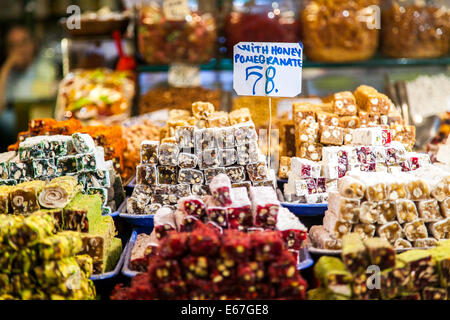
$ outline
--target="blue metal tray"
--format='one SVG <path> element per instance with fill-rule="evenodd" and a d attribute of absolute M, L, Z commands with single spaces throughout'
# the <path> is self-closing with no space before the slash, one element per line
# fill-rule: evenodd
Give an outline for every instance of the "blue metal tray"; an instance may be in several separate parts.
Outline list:
<path fill-rule="evenodd" d="M 282 202 L 282 206 L 289 209 L 291 212 L 300 217 L 305 216 L 320 216 L 324 215 L 328 207 L 328 203 L 312 204 L 305 204 Z"/>
<path fill-rule="evenodd" d="M 131 254 L 135 244 L 138 234 L 142 233 L 144 232 L 149 234 L 152 230 L 152 228 L 135 228 L 137 229 L 133 229 L 130 239 L 127 245 L 127 251 L 125 255 L 125 258 L 124 263 L 122 269 L 122 273 L 123 275 L 131 278 L 138 274 L 139 272 L 131 269 L 130 264 Z"/>
<path fill-rule="evenodd" d="M 111 271 L 101 274 L 92 275 L 90 278 L 93 282 L 98 281 L 110 279 L 115 277 L 118 275 L 125 260 L 126 252 L 127 252 L 128 244 L 127 244 L 123 250 L 115 268 Z"/>
<path fill-rule="evenodd" d="M 125 205 L 120 213 L 119 217 L 125 220 L 129 223 L 136 226 L 145 227 L 153 227 L 153 224 L 154 214 L 142 215 L 128 214 L 126 211 L 126 205 Z M 125 200 L 125 204 L 127 202 L 128 198 Z"/>
<path fill-rule="evenodd" d="M 131 270 L 130 264 L 131 254 L 135 244 L 138 234 L 145 232 L 146 233 L 150 234 L 152 229 L 148 228 L 138 228 L 134 229 L 127 245 L 127 252 L 125 255 L 125 260 L 122 269 L 122 275 L 132 278 L 141 272 Z M 299 258 L 301 262 L 297 266 L 297 270 L 303 270 L 308 268 L 312 266 L 314 262 L 309 253 L 307 248 L 303 248 L 300 252 Z"/>

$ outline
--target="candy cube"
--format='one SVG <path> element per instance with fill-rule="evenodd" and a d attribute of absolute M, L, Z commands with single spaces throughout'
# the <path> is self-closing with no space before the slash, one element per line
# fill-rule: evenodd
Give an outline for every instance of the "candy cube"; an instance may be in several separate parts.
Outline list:
<path fill-rule="evenodd" d="M 218 167 L 220 162 L 219 159 L 218 149 L 205 149 L 200 153 L 198 154 L 199 162 L 199 167 L 201 170 L 211 168 L 216 168 Z"/>
<path fill-rule="evenodd" d="M 198 158 L 197 156 L 193 154 L 180 152 L 178 158 L 178 164 L 180 168 L 185 169 L 191 169 L 195 168 L 198 164 Z"/>
<path fill-rule="evenodd" d="M 157 175 L 156 177 L 157 172 L 156 165 L 140 164 L 136 166 L 136 180 L 137 184 L 153 185 L 156 184 L 157 179 L 156 181 Z"/>
<path fill-rule="evenodd" d="M 247 188 L 243 187 L 231 189 L 232 199 L 232 203 L 228 209 L 227 224 L 230 229 L 235 229 L 244 230 L 248 228 L 253 226 L 253 219 L 251 203 L 248 197 L 247 192 Z"/>
<path fill-rule="evenodd" d="M 32 168 L 31 163 L 27 162 L 16 162 L 16 158 L 9 162 L 9 169 L 8 167 L 9 175 L 9 179 L 19 180 L 22 179 L 33 176 L 32 175 Z"/>
<path fill-rule="evenodd" d="M 174 166 L 159 166 L 157 167 L 158 175 L 158 183 L 161 184 L 177 184 L 178 172 L 178 167 Z"/>
<path fill-rule="evenodd" d="M 320 161 L 322 157 L 322 149 L 323 145 L 319 143 L 300 143 L 298 147 L 296 152 L 296 156 L 301 158 L 305 158 L 314 161 Z"/>
<path fill-rule="evenodd" d="M 329 126 L 338 126 L 339 124 L 339 118 L 336 114 L 329 112 L 321 111 L 317 111 L 316 113 L 317 117 L 317 121 L 321 127 L 322 126 L 326 125 Z"/>
<path fill-rule="evenodd" d="M 205 185 L 199 185 L 196 184 L 192 185 L 192 194 L 195 195 L 200 196 L 204 196 L 210 194 L 209 186 Z"/>
<path fill-rule="evenodd" d="M 397 216 L 396 203 L 395 201 L 379 201 L 378 204 L 379 217 L 378 224 L 384 224 L 395 220 Z"/>
<path fill-rule="evenodd" d="M 178 163 L 179 148 L 176 144 L 170 143 L 162 143 L 159 147 L 158 158 L 161 165 L 171 166 L 175 166 L 179 164 Z"/>
<path fill-rule="evenodd" d="M 358 233 L 362 240 L 369 238 L 373 238 L 375 234 L 376 228 L 376 226 L 371 224 L 367 224 L 362 223 L 358 224 L 355 224 L 353 227 L 353 231 L 354 233 Z"/>
<path fill-rule="evenodd" d="M 348 222 L 342 221 L 339 218 L 336 214 L 331 211 L 327 210 L 323 219 L 323 224 L 324 228 L 328 231 L 331 236 L 335 238 L 342 238 L 342 236 L 350 232 L 352 227 L 352 224 Z"/>
<path fill-rule="evenodd" d="M 218 204 L 222 206 L 226 206 L 231 205 L 232 201 L 231 196 L 231 182 L 227 175 L 223 174 L 220 174 L 215 177 L 212 180 L 209 185 L 211 192 Z"/>
<path fill-rule="evenodd" d="M 372 224 L 376 223 L 379 219 L 378 203 L 374 202 L 366 201 L 361 204 L 359 220 L 360 220 L 360 222 L 368 224 Z"/>
<path fill-rule="evenodd" d="M 407 240 L 411 241 L 415 241 L 418 239 L 427 238 L 428 234 L 426 226 L 423 220 L 424 219 L 418 219 L 411 222 L 405 224 L 403 228 L 405 236 L 406 236 Z"/>
<path fill-rule="evenodd" d="M 320 132 L 321 130 L 320 139 L 320 143 L 325 144 L 332 145 L 336 145 L 338 146 L 343 144 L 344 134 L 344 129 L 340 127 L 328 126 L 322 126 Z"/>
<path fill-rule="evenodd" d="M 178 183 L 193 184 L 203 184 L 203 172 L 199 170 L 191 169 L 180 169 L 178 176 Z"/>
<path fill-rule="evenodd" d="M 409 250 L 398 255 L 398 260 L 404 263 L 409 269 L 411 277 L 411 284 L 410 289 L 417 291 L 424 288 L 424 287 L 436 285 L 439 283 L 439 277 L 433 264 L 431 252 L 424 250 Z"/>
<path fill-rule="evenodd" d="M 175 221 L 174 212 L 170 209 L 167 207 L 161 207 L 156 213 L 154 217 L 154 228 L 155 234 L 157 239 L 160 240 L 166 236 L 170 231 L 176 230 L 176 225 Z"/>
<path fill-rule="evenodd" d="M 43 178 L 56 175 L 57 171 L 57 169 L 55 165 L 55 162 L 53 158 L 50 158 L 46 159 L 32 159 L 33 177 L 36 179 Z"/>
<path fill-rule="evenodd" d="M 277 220 L 276 228 L 280 233 L 284 241 L 286 248 L 293 250 L 299 250 L 303 248 L 306 244 L 306 234 L 307 230 L 305 226 L 301 223 L 297 217 L 291 213 L 288 209 L 284 208 L 280 208 Z"/>
<path fill-rule="evenodd" d="M 157 141 L 153 141 L 145 140 L 141 142 L 140 147 L 140 160 L 142 164 L 147 164 L 154 165 L 158 164 L 158 154 L 159 142 Z"/>
<path fill-rule="evenodd" d="M 310 228 L 309 232 L 309 236 L 314 247 L 324 249 L 334 250 L 341 249 L 342 243 L 341 239 L 336 239 L 338 238 L 331 237 L 330 233 L 325 229 L 323 225 L 315 225 Z"/>
<path fill-rule="evenodd" d="M 350 233 L 343 236 L 342 241 L 342 259 L 346 266 L 349 271 L 353 273 L 363 273 L 370 264 L 369 258 L 367 254 L 366 249 L 360 236 L 358 233 Z"/>
<path fill-rule="evenodd" d="M 208 102 L 204 102 L 198 101 L 199 102 L 195 102 L 192 104 L 192 108 L 193 114 L 196 119 L 203 120 L 207 120 L 209 116 L 213 113 L 215 109 L 213 104 Z"/>
<path fill-rule="evenodd" d="M 186 197 L 181 199 L 178 203 L 178 209 L 182 211 L 187 215 L 189 215 L 202 219 L 206 213 L 205 211 L 206 207 L 204 201 L 203 203 L 202 199 L 197 196 L 189 196 L 191 197 Z"/>
<path fill-rule="evenodd" d="M 215 176 L 219 175 L 220 174 L 225 174 L 225 168 L 221 167 L 216 167 L 218 168 L 208 168 L 203 170 L 204 173 L 205 183 L 209 185 L 209 184 Z"/>
<path fill-rule="evenodd" d="M 252 182 L 259 182 L 263 181 L 267 179 L 268 172 L 267 171 L 267 165 L 265 161 L 260 161 L 250 164 L 249 163 L 246 167 L 247 172 L 249 177 Z"/>
<path fill-rule="evenodd" d="M 350 176 L 345 176 L 338 180 L 337 185 L 339 194 L 344 197 L 354 199 L 362 199 L 364 196 L 366 187 L 364 182 L 360 180 Z"/>
<path fill-rule="evenodd" d="M 189 237 L 188 233 L 182 232 L 172 232 L 165 237 L 160 243 L 159 250 L 159 256 L 167 260 L 174 259 L 181 257 L 185 254 L 188 248 L 188 241 Z"/>
<path fill-rule="evenodd" d="M 252 142 L 250 143 L 245 145 L 241 145 L 237 146 L 236 151 L 237 161 L 236 161 L 238 165 L 245 165 L 258 161 L 258 146 L 256 142 Z"/>
<path fill-rule="evenodd" d="M 334 94 L 332 103 L 333 107 L 333 112 L 338 115 L 341 116 L 351 116 L 356 115 L 357 111 L 356 102 L 356 100 L 352 93 L 348 91 L 342 91 L 344 92 L 339 92 Z"/>
<path fill-rule="evenodd" d="M 450 218 L 446 218 L 439 221 L 433 222 L 429 224 L 429 228 L 430 232 L 433 236 L 435 238 L 439 240 L 443 239 L 447 239 L 450 238 Z"/>
<path fill-rule="evenodd" d="M 220 247 L 220 240 L 217 234 L 213 231 L 204 225 L 199 224 L 190 235 L 188 240 L 190 252 L 194 255 L 199 256 L 211 256 L 215 255 L 218 251 Z"/>
<path fill-rule="evenodd" d="M 94 141 L 90 135 L 89 134 L 77 133 L 73 133 L 72 136 L 73 145 L 77 153 L 87 153 L 94 152 L 95 150 L 95 145 Z"/>
<path fill-rule="evenodd" d="M 355 129 L 359 127 L 360 119 L 356 116 L 342 116 L 344 117 L 339 117 L 339 127 L 344 128 L 346 128 Z"/>
<path fill-rule="evenodd" d="M 316 122 L 307 122 L 303 123 L 296 123 L 295 130 L 295 137 L 296 145 L 300 144 L 301 143 L 311 143 L 318 142 L 319 140 L 319 124 Z"/>
<path fill-rule="evenodd" d="M 353 223 L 357 223 L 358 221 L 361 209 L 360 207 L 361 203 L 360 200 L 344 198 L 337 192 L 331 191 L 328 195 L 328 210 L 334 213 L 341 221 L 346 222 Z"/>
<path fill-rule="evenodd" d="M 259 227 L 274 228 L 276 224 L 278 212 L 280 207 L 280 203 L 277 198 L 277 196 L 273 188 L 269 187 L 251 187 L 249 192 L 252 203 L 252 211 L 253 213 L 255 226 Z"/>
<path fill-rule="evenodd" d="M 351 273 L 347 270 L 345 265 L 339 258 L 335 257 L 326 256 L 322 256 L 316 263 L 314 267 L 314 273 L 322 285 L 327 288 L 329 292 L 341 295 L 347 297 L 351 297 L 352 293 L 351 286 L 352 281 L 352 277 Z"/>
<path fill-rule="evenodd" d="M 409 270 L 408 269 L 403 262 L 397 260 L 394 266 L 383 270 L 380 274 L 380 294 L 383 299 L 392 299 L 398 296 L 403 292 L 407 291 L 409 286 L 410 278 Z"/>
<path fill-rule="evenodd" d="M 320 176 L 321 169 L 321 165 L 316 162 L 310 160 L 294 157 L 292 158 L 291 159 L 291 172 L 292 172 L 299 176 L 303 178 L 319 178 Z"/>
<path fill-rule="evenodd" d="M 225 168 L 225 173 L 230 179 L 231 183 L 238 183 L 244 181 L 246 176 L 246 172 L 244 167 L 242 166 L 231 166 Z"/>
<path fill-rule="evenodd" d="M 234 148 L 235 144 L 234 127 L 225 127 L 223 128 L 217 128 L 215 131 L 215 136 L 218 148 L 223 149 Z"/>
<path fill-rule="evenodd" d="M 233 148 L 229 149 L 219 149 L 218 154 L 219 165 L 223 167 L 231 166 L 232 165 L 236 163 L 237 159 L 236 150 Z"/>
<path fill-rule="evenodd" d="M 199 153 L 206 149 L 212 149 L 216 147 L 215 133 L 215 129 L 211 128 L 203 128 L 205 129 L 200 129 L 195 131 L 195 149 L 196 153 Z"/>
<path fill-rule="evenodd" d="M 182 279 L 180 266 L 176 260 L 167 260 L 162 258 L 158 256 L 152 257 L 150 265 L 149 263 L 148 272 L 152 280 L 159 282 L 166 282 L 176 280 L 180 280 Z M 183 265 L 184 267 L 184 262 Z"/>
<path fill-rule="evenodd" d="M 405 249 L 412 248 L 412 244 L 408 240 L 400 238 L 395 241 L 393 246 L 398 249 L 398 248 L 402 249 L 403 248 Z"/>
<path fill-rule="evenodd" d="M 180 126 L 175 129 L 175 133 L 176 141 L 177 141 L 180 148 L 181 149 L 193 149 L 195 146 L 195 133 L 194 135 L 195 130 L 195 126 Z"/>
<path fill-rule="evenodd" d="M 395 251 L 391 245 L 387 240 L 380 238 L 370 238 L 363 241 L 366 248 L 371 264 L 376 265 L 382 270 L 394 267 L 396 263 L 396 259 Z"/>
<path fill-rule="evenodd" d="M 257 232 L 251 234 L 251 241 L 254 251 L 255 259 L 256 261 L 265 262 L 273 261 L 280 257 L 284 248 L 283 240 L 277 232 L 266 231 L 268 232 Z"/>
<path fill-rule="evenodd" d="M 235 142 L 237 146 L 240 146 L 249 144 L 257 141 L 257 135 L 254 124 L 251 122 L 247 122 L 245 123 L 241 123 L 234 125 L 234 130 Z"/>

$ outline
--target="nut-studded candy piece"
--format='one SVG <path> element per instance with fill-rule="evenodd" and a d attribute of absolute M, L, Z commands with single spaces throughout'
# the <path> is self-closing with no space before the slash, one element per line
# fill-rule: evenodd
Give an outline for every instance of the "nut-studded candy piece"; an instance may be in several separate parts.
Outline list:
<path fill-rule="evenodd" d="M 246 123 L 241 123 L 237 124 L 234 126 L 234 130 L 235 142 L 237 146 L 249 144 L 249 143 L 257 141 L 258 136 L 257 135 L 253 122 L 248 122 Z"/>
<path fill-rule="evenodd" d="M 343 144 L 344 134 L 344 129 L 340 127 L 328 126 L 322 126 L 320 132 L 320 143 L 330 145 L 336 145 L 338 146 Z"/>
<path fill-rule="evenodd" d="M 340 179 L 339 179 L 337 183 L 338 185 L 338 190 L 340 194 L 344 197 L 354 199 L 362 199 L 364 196 L 366 187 L 364 182 L 358 179 L 356 179 L 350 176 L 345 176 Z"/>
<path fill-rule="evenodd" d="M 319 143 L 301 143 L 298 147 L 296 152 L 296 156 L 301 158 L 305 158 L 314 161 L 320 161 L 322 157 L 322 149 L 323 145 Z"/>
<path fill-rule="evenodd" d="M 220 165 L 218 149 L 214 148 L 212 149 L 206 149 L 202 151 L 202 152 L 198 154 L 199 162 L 199 167 L 201 170 L 209 168 L 216 168 Z"/>
<path fill-rule="evenodd" d="M 226 173 L 225 168 L 221 167 L 216 167 L 218 168 L 208 168 L 203 170 L 204 174 L 205 182 L 205 184 L 209 185 L 209 184 L 215 176 L 219 175 L 220 174 L 224 174 Z"/>
<path fill-rule="evenodd" d="M 335 238 L 331 237 L 330 233 L 321 225 L 315 225 L 317 226 L 312 226 L 309 231 L 309 236 L 314 246 L 314 247 L 324 249 L 336 250 L 341 249 L 342 245 L 342 240 L 340 239 Z"/>
<path fill-rule="evenodd" d="M 369 265 L 369 258 L 367 255 L 366 249 L 360 236 L 358 233 L 350 233 L 343 236 L 342 241 L 342 259 L 346 266 L 349 271 L 353 273 L 364 272 Z"/>
<path fill-rule="evenodd" d="M 230 148 L 228 149 L 219 149 L 218 152 L 219 165 L 223 167 L 227 167 L 232 165 L 236 163 L 237 159 L 236 150 L 235 148 Z"/>
<path fill-rule="evenodd" d="M 213 178 L 209 185 L 212 194 L 215 199 L 219 205 L 223 206 L 227 206 L 231 204 L 232 203 L 231 194 L 231 182 L 227 175 L 225 174 L 220 174 Z"/>
<path fill-rule="evenodd" d="M 344 116 L 339 118 L 339 127 L 343 128 L 347 128 L 354 129 L 359 127 L 360 120 L 359 119 L 357 116 Z"/>
<path fill-rule="evenodd" d="M 334 113 L 341 116 L 351 116 L 356 115 L 357 111 L 356 102 L 355 98 L 352 93 L 348 91 L 343 91 L 345 92 L 339 92 L 334 94 L 332 104 Z"/>
<path fill-rule="evenodd" d="M 372 238 L 364 240 L 364 244 L 366 247 L 371 263 L 371 264 L 376 265 L 382 270 L 389 268 L 394 267 L 396 263 L 396 258 L 395 251 L 391 244 L 387 240 L 380 238 Z"/>
<path fill-rule="evenodd" d="M 174 166 L 159 166 L 158 168 L 157 166 L 158 174 L 158 183 L 161 184 L 175 184 L 177 183 L 178 173 L 178 167 Z"/>
<path fill-rule="evenodd" d="M 156 172 L 157 170 L 155 165 L 145 164 L 139 164 L 136 168 L 136 180 L 137 184 L 153 185 L 156 184 L 157 178 Z"/>
<path fill-rule="evenodd" d="M 223 111 L 214 111 L 208 116 L 207 121 L 207 126 L 211 128 L 214 127 L 225 127 L 230 126 L 228 115 L 228 113 Z"/>
<path fill-rule="evenodd" d="M 195 130 L 194 134 L 195 152 L 198 153 L 202 152 L 204 150 L 214 148 L 216 147 L 215 128 L 205 128 L 201 129 Z"/>
<path fill-rule="evenodd" d="M 277 222 L 277 217 L 280 206 L 280 202 L 279 202 L 274 189 L 271 187 L 261 186 L 263 187 L 251 187 L 249 192 L 252 202 L 253 206 L 252 211 L 253 213 L 255 226 L 259 227 L 274 228 Z"/>
<path fill-rule="evenodd" d="M 292 111 L 293 117 L 295 123 L 311 123 L 315 122 L 316 118 L 316 113 L 314 105 L 313 105 L 309 103 L 293 103 L 293 107 Z"/>
<path fill-rule="evenodd" d="M 195 168 L 198 164 L 198 157 L 194 154 L 189 153 L 185 153 L 181 152 L 178 157 L 178 164 L 180 168 L 185 169 L 191 169 Z"/>
<path fill-rule="evenodd" d="M 398 238 L 394 243 L 394 247 L 398 249 L 398 248 L 402 249 L 401 248 L 407 249 L 408 248 L 412 248 L 412 243 L 407 240 L 402 238 Z"/>
<path fill-rule="evenodd" d="M 194 133 L 196 129 L 195 126 L 180 126 L 175 129 L 175 136 L 180 148 L 182 149 L 186 148 L 187 149 L 191 149 L 195 147 L 195 135 Z"/>
<path fill-rule="evenodd" d="M 336 214 L 329 210 L 327 210 L 323 219 L 323 225 L 325 229 L 329 232 L 332 237 L 337 238 L 342 238 L 342 236 L 350 232 L 352 227 L 352 224 L 348 222 L 341 221 Z"/>
<path fill-rule="evenodd" d="M 198 101 L 199 102 L 194 102 L 192 105 L 192 109 L 194 117 L 199 120 L 207 120 L 208 118 L 214 111 L 215 110 L 214 105 L 208 102 L 204 102 Z"/>
<path fill-rule="evenodd" d="M 260 182 L 266 180 L 268 176 L 268 170 L 267 165 L 265 161 L 260 161 L 255 163 L 249 164 L 246 167 L 247 172 L 249 177 L 252 182 Z"/>
<path fill-rule="evenodd" d="M 178 165 L 178 159 L 179 149 L 177 145 L 172 143 L 162 143 L 159 147 L 159 151 L 158 155 L 159 163 L 162 165 L 170 165 L 174 166 Z"/>
<path fill-rule="evenodd" d="M 189 216 L 190 215 L 198 218 L 201 219 L 205 216 L 206 212 L 205 211 L 206 206 L 202 199 L 200 197 L 196 196 L 190 196 L 188 197 L 182 198 L 178 203 L 178 209 L 182 211 L 187 215 Z"/>
<path fill-rule="evenodd" d="M 215 136 L 217 144 L 217 147 L 221 149 L 232 148 L 236 145 L 235 144 L 234 127 L 226 127 L 222 128 L 217 128 L 215 131 Z"/>
<path fill-rule="evenodd" d="M 361 204 L 359 219 L 361 223 L 372 224 L 376 223 L 379 219 L 380 211 L 379 213 L 378 203 L 376 202 L 366 201 Z"/>
<path fill-rule="evenodd" d="M 399 223 L 397 221 L 393 221 L 380 226 L 377 229 L 377 233 L 381 238 L 385 239 L 391 243 L 392 244 L 398 239 L 403 237 L 403 230 Z"/>
<path fill-rule="evenodd" d="M 258 161 L 258 147 L 257 143 L 254 141 L 248 144 L 244 145 L 241 145 L 237 146 L 236 150 L 237 162 L 238 165 L 246 165 Z"/>
<path fill-rule="evenodd" d="M 357 223 L 359 218 L 361 209 L 360 207 L 361 203 L 360 200 L 354 199 L 350 199 L 342 197 L 338 192 L 333 191 L 328 193 L 328 210 L 332 212 L 338 216 L 339 220 L 346 222 L 353 223 Z"/>
<path fill-rule="evenodd" d="M 398 199 L 400 200 L 396 200 L 396 211 L 397 219 L 400 223 L 404 223 L 411 222 L 417 219 L 418 215 L 416 207 L 413 201 L 405 199 Z"/>
<path fill-rule="evenodd" d="M 421 200 L 417 202 L 417 207 L 419 214 L 420 217 L 426 222 L 432 222 L 437 221 L 441 218 L 439 206 L 437 200 L 433 199 L 429 199 L 431 200 Z"/>
<path fill-rule="evenodd" d="M 441 208 L 441 212 L 444 217 L 450 217 L 450 197 L 448 197 L 443 200 L 444 201 L 439 202 L 440 208 Z"/>
<path fill-rule="evenodd" d="M 160 240 L 165 237 L 168 233 L 169 232 L 173 230 L 176 230 L 176 226 L 174 212 L 170 208 L 166 207 L 161 207 L 156 213 L 154 217 L 154 229 L 156 236 L 157 239 Z"/>
<path fill-rule="evenodd" d="M 397 215 L 396 206 L 396 202 L 394 201 L 389 200 L 387 201 L 382 201 L 378 202 L 378 206 L 379 216 L 378 224 L 383 224 L 394 221 L 396 219 Z"/>
<path fill-rule="evenodd" d="M 153 141 L 145 140 L 141 142 L 140 149 L 140 160 L 142 164 L 157 164 L 158 162 L 158 152 L 159 142 L 157 141 Z"/>
<path fill-rule="evenodd" d="M 406 238 L 410 241 L 416 241 L 417 239 L 421 239 L 429 237 L 428 236 L 428 232 L 425 224 L 423 220 L 424 219 L 418 219 L 411 222 L 405 224 L 403 228 Z"/>
<path fill-rule="evenodd" d="M 442 220 L 430 223 L 429 226 L 430 233 L 434 236 L 433 237 L 437 239 L 437 240 L 446 239 L 450 238 L 450 218 L 447 218 Z"/>
<path fill-rule="evenodd" d="M 231 167 L 226 167 L 225 170 L 226 175 L 230 178 L 232 184 L 233 183 L 237 183 L 241 182 L 245 180 L 246 174 L 245 167 L 241 166 L 229 166 Z"/>
<path fill-rule="evenodd" d="M 357 233 L 360 235 L 361 239 L 365 239 L 374 237 L 376 229 L 376 226 L 372 224 L 359 223 L 354 225 L 353 228 L 352 232 Z"/>
<path fill-rule="evenodd" d="M 180 169 L 178 176 L 178 183 L 193 184 L 202 184 L 203 182 L 203 172 L 199 170 L 191 169 Z"/>

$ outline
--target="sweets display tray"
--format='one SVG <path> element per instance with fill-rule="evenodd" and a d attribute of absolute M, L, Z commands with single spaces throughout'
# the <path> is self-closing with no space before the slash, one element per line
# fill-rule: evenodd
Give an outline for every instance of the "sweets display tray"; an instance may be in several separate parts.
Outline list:
<path fill-rule="evenodd" d="M 127 245 L 127 251 L 125 255 L 125 259 L 122 270 L 123 275 L 131 278 L 135 276 L 140 273 L 131 269 L 130 264 L 130 260 L 132 251 L 134 247 L 138 234 L 145 232 L 149 234 L 152 230 L 152 228 L 137 228 L 133 230 L 133 231 L 129 241 Z M 300 251 L 300 258 L 301 262 L 297 266 L 297 270 L 303 270 L 308 268 L 312 266 L 314 262 L 309 253 L 306 247 Z"/>
<path fill-rule="evenodd" d="M 120 212 L 119 217 L 125 220 L 129 223 L 136 226 L 145 227 L 153 227 L 153 224 L 154 214 L 142 215 L 128 214 L 126 211 L 126 205 L 122 207 L 122 211 Z M 126 203 L 128 199 L 129 198 L 125 199 L 125 203 Z"/>
<path fill-rule="evenodd" d="M 111 271 L 105 273 L 93 275 L 89 278 L 93 281 L 99 281 L 113 278 L 117 276 L 119 274 L 123 264 L 125 260 L 126 252 L 127 254 L 128 243 L 127 243 L 123 250 L 115 268 Z"/>
<path fill-rule="evenodd" d="M 298 216 L 319 216 L 324 215 L 328 207 L 328 203 L 312 204 L 295 203 L 281 202 L 282 206 L 288 209 L 293 213 Z"/>

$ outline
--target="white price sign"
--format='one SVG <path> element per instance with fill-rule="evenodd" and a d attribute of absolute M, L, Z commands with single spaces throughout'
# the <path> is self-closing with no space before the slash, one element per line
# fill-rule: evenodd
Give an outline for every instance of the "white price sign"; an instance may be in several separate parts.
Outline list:
<path fill-rule="evenodd" d="M 168 73 L 168 81 L 171 86 L 178 87 L 195 87 L 200 86 L 200 70 L 199 66 L 180 63 L 176 63 L 170 65 Z"/>
<path fill-rule="evenodd" d="M 164 0 L 163 5 L 163 10 L 165 17 L 169 20 L 185 20 L 185 17 L 190 14 L 190 12 L 188 4 L 188 0 Z"/>
<path fill-rule="evenodd" d="M 234 89 L 238 95 L 255 96 L 294 97 L 301 93 L 303 48 L 301 43 L 248 42 L 240 42 L 234 46 L 233 55 L 233 85 Z"/>

